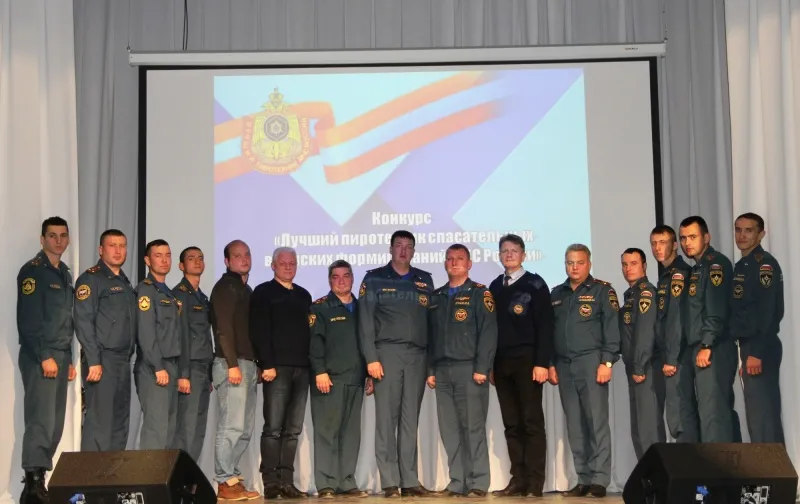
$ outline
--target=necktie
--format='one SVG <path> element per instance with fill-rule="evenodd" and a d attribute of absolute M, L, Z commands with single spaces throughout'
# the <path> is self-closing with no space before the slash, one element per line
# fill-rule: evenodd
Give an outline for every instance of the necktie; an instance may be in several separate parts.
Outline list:
<path fill-rule="evenodd" d="M 504 278 L 504 284 L 503 284 L 506 288 L 509 284 L 509 282 L 511 278 L 510 275 L 505 275 Z"/>

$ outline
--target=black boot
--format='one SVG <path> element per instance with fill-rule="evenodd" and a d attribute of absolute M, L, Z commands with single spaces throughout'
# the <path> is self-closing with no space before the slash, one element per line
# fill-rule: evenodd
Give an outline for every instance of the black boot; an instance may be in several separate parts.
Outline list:
<path fill-rule="evenodd" d="M 45 469 L 35 469 L 34 471 L 25 471 L 24 486 L 20 499 L 20 504 L 49 504 L 49 496 L 44 484 L 45 476 Z"/>

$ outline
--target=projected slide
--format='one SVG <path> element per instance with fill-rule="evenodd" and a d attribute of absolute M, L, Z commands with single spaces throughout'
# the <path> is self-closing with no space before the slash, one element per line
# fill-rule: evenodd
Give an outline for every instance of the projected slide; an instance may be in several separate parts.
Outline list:
<path fill-rule="evenodd" d="M 244 75 L 218 75 L 213 77 L 213 100 L 195 106 L 213 107 L 213 172 L 207 172 L 213 179 L 214 249 L 220 251 L 228 241 L 241 237 L 250 243 L 254 263 L 251 286 L 271 278 L 269 257 L 276 246 L 296 247 L 299 264 L 297 282 L 310 288 L 315 296 L 325 294 L 327 266 L 337 258 L 352 262 L 358 282 L 365 271 L 389 262 L 389 237 L 396 229 L 410 229 L 418 237 L 414 265 L 431 272 L 438 287 L 447 279 L 443 271 L 444 251 L 452 243 L 460 242 L 471 248 L 474 265 L 471 277 L 486 284 L 502 272 L 497 255 L 499 237 L 510 231 L 522 236 L 528 248 L 528 268 L 538 272 L 551 282 L 564 279 L 563 252 L 568 243 L 581 242 L 591 245 L 590 193 L 584 69 L 577 67 L 442 71 L 436 70 Z M 215 255 L 215 272 L 225 271 L 221 253 Z"/>

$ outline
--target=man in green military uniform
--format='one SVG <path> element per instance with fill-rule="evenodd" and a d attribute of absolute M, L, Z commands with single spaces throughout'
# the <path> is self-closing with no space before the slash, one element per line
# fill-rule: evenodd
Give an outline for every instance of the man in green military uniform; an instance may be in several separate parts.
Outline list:
<path fill-rule="evenodd" d="M 410 265 L 415 249 L 415 238 L 409 231 L 395 231 L 390 240 L 391 262 L 383 267 L 371 270 L 366 274 L 359 290 L 358 309 L 360 347 L 365 359 L 369 375 L 374 379 L 376 419 L 375 452 L 381 483 L 386 497 L 400 497 L 400 486 L 405 496 L 424 496 L 431 493 L 420 485 L 417 468 L 417 428 L 427 371 L 427 354 L 430 297 L 433 291 L 433 281 L 431 275 Z"/>
<path fill-rule="evenodd" d="M 73 291 L 72 278 L 68 267 L 60 259 L 70 243 L 67 221 L 59 217 L 51 217 L 42 222 L 40 242 L 42 249 L 37 255 L 22 266 L 17 277 L 17 324 L 20 348 L 18 361 L 24 389 L 24 432 L 22 442 L 22 467 L 25 472 L 24 486 L 19 504 L 36 504 L 49 502 L 44 482 L 45 472 L 53 469 L 52 460 L 62 435 L 65 417 L 68 382 L 75 378 L 71 349 L 73 334 Z"/>
<path fill-rule="evenodd" d="M 678 442 L 694 443 L 699 441 L 699 430 L 697 412 L 697 404 L 694 386 L 692 353 L 687 344 L 682 324 L 683 308 L 687 295 L 686 283 L 691 275 L 691 268 L 677 252 L 677 237 L 673 227 L 662 225 L 654 228 L 650 236 L 651 247 L 654 257 L 664 267 L 658 282 L 657 302 L 658 312 L 656 327 L 656 341 L 663 360 L 662 370 L 665 382 L 665 406 L 667 425 L 673 438 Z"/>
<path fill-rule="evenodd" d="M 205 268 L 203 251 L 196 247 L 188 247 L 182 251 L 179 257 L 179 268 L 184 274 L 180 283 L 172 289 L 172 293 L 183 306 L 190 343 L 189 368 L 189 383 L 184 385 L 184 389 L 179 391 L 177 419 L 178 426 L 172 446 L 185 450 L 195 461 L 199 460 L 204 442 L 208 415 L 213 354 L 209 299 L 200 288 L 200 280 Z"/>
<path fill-rule="evenodd" d="M 127 444 L 130 419 L 131 376 L 130 361 L 135 344 L 136 296 L 127 277 L 121 268 L 125 262 L 127 254 L 127 239 L 120 230 L 110 229 L 103 232 L 100 238 L 98 263 L 79 276 L 76 283 L 74 316 L 77 337 L 82 347 L 81 355 L 86 407 L 82 432 L 81 451 L 113 451 L 124 450 Z"/>
<path fill-rule="evenodd" d="M 736 346 L 730 333 L 730 316 L 729 309 L 732 293 L 733 267 L 728 258 L 710 246 L 710 234 L 705 220 L 698 216 L 690 216 L 681 222 L 679 236 L 684 253 L 695 260 L 688 283 L 688 297 L 686 303 L 686 316 L 682 321 L 692 356 L 688 366 L 692 373 L 697 396 L 701 442 L 734 442 L 741 437 L 736 435 L 738 428 L 738 417 L 735 412 L 733 388 L 738 362 Z"/>
<path fill-rule="evenodd" d="M 490 473 L 486 425 L 489 401 L 489 376 L 493 364 L 497 343 L 497 323 L 493 296 L 486 286 L 473 281 L 468 277 L 472 264 L 469 251 L 464 245 L 456 244 L 447 248 L 445 267 L 450 282 L 434 291 L 431 301 L 432 330 L 428 347 L 430 364 L 427 382 L 430 388 L 435 388 L 439 429 L 448 458 L 450 482 L 444 494 L 450 496 L 486 497 L 490 482 Z"/>
<path fill-rule="evenodd" d="M 331 290 L 328 295 L 316 300 L 311 307 L 309 317 L 310 334 L 309 353 L 311 368 L 311 412 L 314 431 L 314 462 L 315 482 L 320 498 L 332 498 L 337 493 L 351 497 L 364 497 L 368 494 L 356 486 L 355 473 L 361 438 L 361 412 L 366 381 L 367 394 L 372 394 L 372 378 L 367 378 L 365 364 L 358 347 L 356 298 L 352 295 L 353 277 L 351 265 L 344 260 L 337 260 L 328 267 L 328 279 Z"/>
<path fill-rule="evenodd" d="M 586 496 L 603 497 L 610 482 L 611 460 L 611 443 L 608 406 L 609 383 L 611 379 L 613 363 L 618 359 L 620 340 L 618 321 L 619 304 L 616 292 L 609 283 L 591 277 L 591 253 L 587 246 L 575 243 L 566 249 L 565 262 L 568 279 L 553 289 L 551 297 L 555 314 L 554 365 L 550 367 L 550 383 L 559 385 L 559 391 L 567 422 L 568 436 L 578 478 L 578 484 L 562 495 L 569 497 Z"/>
<path fill-rule="evenodd" d="M 777 260 L 760 245 L 765 233 L 763 217 L 753 213 L 745 213 L 735 220 L 735 242 L 743 255 L 734 268 L 731 332 L 739 343 L 743 367 L 741 372 L 743 384 L 747 423 L 751 441 L 757 443 L 784 443 L 779 376 L 782 357 L 782 344 L 778 336 L 780 323 L 784 314 L 784 298 L 782 270 Z"/>
<path fill-rule="evenodd" d="M 652 444 L 666 441 L 663 416 L 664 394 L 664 378 L 662 370 L 662 359 L 656 347 L 655 339 L 656 311 L 656 288 L 649 281 L 646 275 L 646 260 L 644 252 L 637 248 L 630 248 L 625 250 L 621 257 L 623 274 L 630 287 L 624 293 L 625 304 L 620 311 L 620 327 L 622 358 L 625 365 L 629 394 L 631 434 L 636 457 L 640 459 Z"/>
<path fill-rule="evenodd" d="M 137 287 L 137 356 L 134 368 L 134 377 L 143 415 L 139 449 L 166 449 L 172 447 L 177 424 L 178 396 L 179 390 L 184 393 L 190 388 L 190 377 L 189 357 L 191 352 L 183 303 L 176 298 L 164 282 L 171 268 L 171 252 L 167 241 L 158 239 L 146 244 L 145 261 L 150 273 Z"/>

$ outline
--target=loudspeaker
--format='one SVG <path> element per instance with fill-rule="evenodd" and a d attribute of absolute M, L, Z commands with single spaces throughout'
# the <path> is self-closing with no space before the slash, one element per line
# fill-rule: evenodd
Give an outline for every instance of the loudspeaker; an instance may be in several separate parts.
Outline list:
<path fill-rule="evenodd" d="M 648 449 L 631 474 L 624 488 L 623 499 L 626 504 L 686 504 L 794 504 L 798 483 L 798 476 L 787 454 L 784 446 L 779 444 L 727 443 L 656 443 Z"/>
<path fill-rule="evenodd" d="M 217 502 L 215 491 L 205 476 L 188 454 L 181 450 L 144 450 L 140 451 L 96 452 L 63 452 L 48 483 L 50 503 L 67 504 L 212 504 Z"/>

